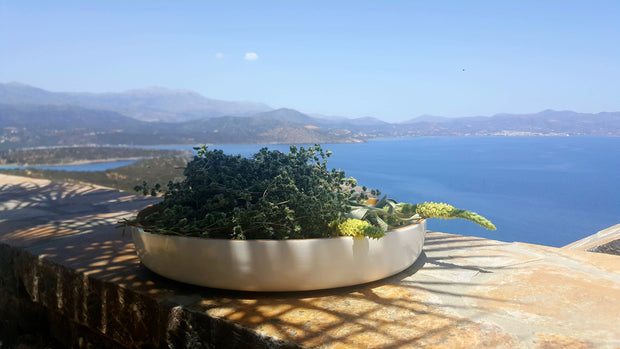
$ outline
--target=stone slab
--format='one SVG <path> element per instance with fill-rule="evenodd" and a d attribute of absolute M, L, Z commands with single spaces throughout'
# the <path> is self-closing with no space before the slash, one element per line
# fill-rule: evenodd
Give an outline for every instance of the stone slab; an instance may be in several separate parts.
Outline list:
<path fill-rule="evenodd" d="M 618 224 L 598 232 L 585 238 L 572 243 L 567 245 L 562 248 L 566 249 L 572 249 L 586 251 L 597 246 L 605 244 L 620 239 L 620 224 Z"/>
<path fill-rule="evenodd" d="M 191 286 L 165 279 L 149 271 L 139 262 L 129 235 L 116 227 L 115 220 L 133 214 L 154 200 L 120 193 L 109 191 L 110 198 L 101 205 L 88 205 L 88 195 L 69 194 L 71 200 L 92 207 L 91 211 L 74 213 L 57 211 L 54 203 L 68 197 L 63 191 L 88 193 L 102 188 L 80 188 L 60 185 L 53 190 L 62 191 L 40 208 L 48 212 L 44 219 L 29 221 L 4 219 L 0 223 L 1 239 L 21 262 L 16 264 L 26 292 L 33 301 L 123 346 L 150 345 L 165 347 L 201 343 L 212 346 L 262 347 L 373 348 L 548 348 L 559 347 L 582 348 L 620 348 L 620 327 L 617 320 L 620 309 L 620 257 L 577 250 L 499 241 L 428 231 L 424 252 L 413 266 L 390 278 L 359 286 L 310 292 L 278 293 L 235 292 Z M 32 192 L 56 185 L 0 176 L 0 188 L 16 185 L 30 189 L 24 192 L 14 191 L 11 200 L 28 202 Z M 19 203 L 9 210 L 20 210 Z"/>

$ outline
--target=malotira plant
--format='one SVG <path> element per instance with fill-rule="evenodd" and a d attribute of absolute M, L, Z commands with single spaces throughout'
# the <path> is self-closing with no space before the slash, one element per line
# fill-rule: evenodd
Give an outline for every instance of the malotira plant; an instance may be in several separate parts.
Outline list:
<path fill-rule="evenodd" d="M 226 155 L 220 150 L 210 150 L 205 146 L 196 149 L 197 154 L 184 170 L 185 179 L 181 182 L 169 182 L 161 203 L 144 210 L 133 220 L 124 220 L 122 224 L 141 228 L 153 233 L 224 239 L 302 239 L 344 236 L 381 238 L 387 230 L 414 223 L 426 218 L 464 218 L 477 223 L 486 228 L 495 230 L 493 224 L 479 215 L 444 204 L 428 203 L 414 205 L 399 203 L 385 197 L 380 200 L 368 197 L 366 188 L 360 189 L 354 178 L 346 178 L 344 171 L 327 169 L 327 159 L 332 153 L 322 149 L 320 144 L 306 148 L 291 146 L 289 154 L 264 148 L 250 158 L 244 158 L 239 155 Z M 153 194 L 161 190 L 161 186 L 149 187 L 146 182 L 135 190 Z M 380 193 L 372 190 L 371 195 Z"/>
<path fill-rule="evenodd" d="M 496 227 L 490 221 L 476 213 L 461 209 L 457 209 L 450 205 L 443 203 L 426 202 L 413 205 L 408 203 L 399 203 L 385 196 L 376 202 L 369 200 L 360 197 L 359 193 L 355 192 L 352 196 L 350 203 L 352 210 L 346 214 L 346 220 L 342 221 L 347 224 L 342 229 L 340 225 L 332 224 L 331 226 L 340 230 L 341 235 L 366 236 L 374 238 L 378 238 L 385 235 L 385 231 L 419 222 L 422 219 L 435 218 L 448 219 L 459 218 L 469 220 L 489 230 L 496 230 Z M 360 222 L 366 222 L 370 223 L 372 227 L 379 228 L 379 231 L 375 230 L 366 233 L 365 227 L 356 230 L 357 234 L 351 232 L 350 226 L 356 224 L 355 221 Z"/>

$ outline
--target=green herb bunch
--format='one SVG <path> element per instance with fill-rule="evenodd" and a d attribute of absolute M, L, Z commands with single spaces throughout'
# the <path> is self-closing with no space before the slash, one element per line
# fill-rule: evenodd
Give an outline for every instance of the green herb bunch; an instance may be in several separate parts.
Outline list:
<path fill-rule="evenodd" d="M 343 171 L 327 169 L 327 158 L 332 154 L 316 145 L 307 148 L 291 146 L 289 154 L 264 148 L 250 158 L 225 154 L 220 150 L 210 150 L 205 146 L 196 148 L 197 154 L 184 170 L 185 179 L 181 182 L 169 182 L 162 202 L 141 212 L 135 220 L 123 220 L 122 225 L 139 227 L 153 233 L 227 239 L 299 239 L 343 236 L 381 238 L 389 230 L 415 223 L 427 218 L 460 218 L 472 221 L 488 229 L 495 230 L 495 226 L 489 221 L 476 213 L 455 208 L 447 204 L 427 202 L 418 204 L 399 203 L 385 196 L 379 200 L 373 196 L 381 195 L 378 190 L 368 191 L 366 187 L 359 188 L 354 178 L 346 178 Z M 134 188 L 144 194 L 161 192 L 161 185 L 149 187 L 147 183 Z"/>
<path fill-rule="evenodd" d="M 334 231 L 329 229 L 328 224 L 342 217 L 351 210 L 348 204 L 349 193 L 342 187 L 355 184 L 354 179 L 346 179 L 343 171 L 327 170 L 327 158 L 332 154 L 317 145 L 307 148 L 291 146 L 289 154 L 263 148 L 250 159 L 237 156 L 226 155 L 220 150 L 210 150 L 205 146 L 196 149 L 198 153 L 185 169 L 185 181 L 169 184 L 163 201 L 151 210 L 150 214 L 139 215 L 137 220 L 125 222 L 156 233 L 228 239 L 285 239 L 330 237 Z M 137 189 L 147 193 L 153 191 L 145 184 Z"/>

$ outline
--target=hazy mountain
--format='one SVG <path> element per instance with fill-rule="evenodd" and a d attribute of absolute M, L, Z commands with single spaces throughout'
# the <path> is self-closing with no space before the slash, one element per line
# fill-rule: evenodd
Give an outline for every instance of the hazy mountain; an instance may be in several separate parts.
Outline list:
<path fill-rule="evenodd" d="M 280 108 L 280 109 L 254 114 L 253 117 L 261 119 L 268 119 L 284 121 L 300 124 L 316 124 L 318 119 L 311 117 L 296 110 L 287 108 Z"/>
<path fill-rule="evenodd" d="M 372 117 L 362 117 L 360 118 L 356 118 L 347 120 L 345 124 L 351 124 L 359 126 L 380 126 L 389 125 L 389 123 L 379 119 Z"/>
<path fill-rule="evenodd" d="M 353 142 L 362 141 L 349 132 L 312 125 L 313 119 L 299 112 L 292 110 L 281 110 L 272 114 L 261 114 L 254 116 L 228 116 L 214 117 L 175 123 L 151 122 L 140 121 L 109 110 L 99 110 L 67 105 L 42 105 L 24 104 L 4 105 L 0 104 L 0 149 L 8 149 L 25 147 L 64 145 L 85 145 L 89 144 L 110 145 L 130 144 L 137 145 L 175 144 L 234 143 L 296 143 Z M 290 122 L 288 116 L 295 116 Z"/>
<path fill-rule="evenodd" d="M 0 83 L 0 104 L 63 104 L 63 98 L 60 96 L 51 92 L 38 88 L 16 82 L 6 83 L 7 84 Z"/>
<path fill-rule="evenodd" d="M 389 123 L 374 117 L 370 117 L 348 118 L 340 116 L 328 116 L 320 114 L 307 114 L 311 117 L 317 120 L 317 122 L 323 125 L 346 127 L 347 126 L 362 126 L 385 125 Z"/>
<path fill-rule="evenodd" d="M 134 119 L 112 111 L 106 110 L 97 110 L 67 105 L 44 105 L 22 104 L 16 105 L 4 104 L 0 104 L 0 128 L 13 127 L 11 128 L 50 129 L 58 130 L 61 129 L 88 129 L 94 131 L 100 131 L 120 129 L 129 130 L 137 130 L 147 128 L 152 128 L 152 124 Z"/>
<path fill-rule="evenodd" d="M 102 144 L 164 144 L 183 143 L 185 139 L 182 135 L 167 133 L 168 125 L 161 123 L 154 124 L 134 119 L 109 110 L 98 110 L 66 105 L 33 105 L 29 104 L 13 105 L 0 105 L 0 148 L 5 149 L 40 146 Z"/>
<path fill-rule="evenodd" d="M 422 135 L 556 135 L 597 135 L 620 136 L 620 112 L 610 112 L 594 114 L 563 111 L 546 110 L 538 113 L 528 114 L 499 114 L 489 117 L 471 117 L 451 118 L 437 122 L 422 121 L 414 123 L 408 123 L 409 134 Z"/>
<path fill-rule="evenodd" d="M 452 118 L 424 115 L 402 123 L 390 123 L 370 117 L 352 119 L 340 118 L 329 119 L 313 117 L 296 110 L 287 108 L 272 110 L 262 104 L 228 102 L 209 99 L 189 91 L 156 88 L 104 94 L 74 93 L 56 93 L 17 83 L 0 84 L 0 148 L 14 148 L 31 146 L 77 144 L 167 144 L 234 143 L 307 143 L 330 142 L 358 142 L 374 138 L 426 136 L 484 136 L 493 135 L 516 136 L 587 135 L 620 136 L 620 112 L 607 112 L 595 114 L 548 110 L 531 114 L 498 114 L 490 117 L 482 116 Z M 155 116 L 159 120 L 169 120 L 174 122 L 153 121 L 149 122 L 137 119 L 150 119 Z"/>
<path fill-rule="evenodd" d="M 0 104 L 38 104 L 71 105 L 97 109 L 116 111 L 127 116 L 146 121 L 163 121 L 176 122 L 226 115 L 248 115 L 271 110 L 267 105 L 251 102 L 233 102 L 206 98 L 197 93 L 184 90 L 174 90 L 156 87 L 152 88 L 133 90 L 117 93 L 88 93 L 52 92 L 19 83 L 0 84 Z"/>
<path fill-rule="evenodd" d="M 320 120 L 324 123 L 338 122 L 344 120 L 349 120 L 351 119 L 345 117 L 339 116 L 335 116 L 320 114 L 314 113 L 310 113 L 306 115 L 308 115 L 313 118 Z"/>
<path fill-rule="evenodd" d="M 279 109 L 256 114 L 251 116 L 256 118 L 277 120 L 289 122 L 307 126 L 338 127 L 360 127 L 377 126 L 390 125 L 386 122 L 372 117 L 366 117 L 350 119 L 345 118 L 327 119 L 311 116 L 289 108 L 281 108 Z"/>
<path fill-rule="evenodd" d="M 489 131 L 497 132 L 506 131 L 515 131 L 552 134 L 555 133 L 564 133 L 572 135 L 607 135 L 620 132 L 620 112 L 591 114 L 587 113 L 579 113 L 571 111 L 562 111 L 546 110 L 541 112 L 532 114 L 498 114 L 491 117 L 469 122 L 471 124 L 479 128 L 485 128 Z"/>
<path fill-rule="evenodd" d="M 297 143 L 350 142 L 361 141 L 353 135 L 343 133 L 336 130 L 309 124 L 305 121 L 312 121 L 312 118 L 306 119 L 304 114 L 294 111 L 287 110 L 280 113 L 276 113 L 274 118 L 262 114 L 250 117 L 237 117 L 229 116 L 210 118 L 183 123 L 178 125 L 180 134 L 191 135 L 201 142 L 212 143 Z M 295 115 L 300 118 L 292 121 L 283 118 L 290 115 Z"/>
<path fill-rule="evenodd" d="M 451 118 L 441 116 L 427 115 L 422 115 L 415 118 L 402 122 L 403 124 L 407 124 L 423 122 L 427 122 L 438 123 L 447 122 L 451 120 Z"/>

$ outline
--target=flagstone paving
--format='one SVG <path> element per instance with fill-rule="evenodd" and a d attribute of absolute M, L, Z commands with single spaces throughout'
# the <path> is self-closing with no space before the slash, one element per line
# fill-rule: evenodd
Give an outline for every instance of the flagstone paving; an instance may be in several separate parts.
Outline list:
<path fill-rule="evenodd" d="M 189 347 L 195 345 L 238 347 L 399 348 L 557 348 L 620 348 L 620 256 L 568 248 L 556 248 L 515 242 L 511 243 L 437 232 L 428 232 L 423 254 L 413 266 L 390 278 L 359 286 L 310 292 L 270 293 L 237 292 L 196 287 L 164 279 L 147 270 L 138 260 L 130 236 L 117 227 L 118 220 L 132 216 L 140 209 L 159 200 L 88 185 L 60 183 L 0 174 L 0 248 L 2 267 L 16 269 L 15 274 L 5 273 L 7 288 L 16 275 L 29 300 L 44 307 L 66 321 L 80 325 L 120 346 Z"/>

